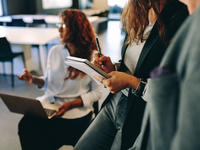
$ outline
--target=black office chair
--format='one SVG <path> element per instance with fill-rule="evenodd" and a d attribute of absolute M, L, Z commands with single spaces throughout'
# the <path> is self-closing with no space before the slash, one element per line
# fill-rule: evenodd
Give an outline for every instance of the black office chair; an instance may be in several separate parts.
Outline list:
<path fill-rule="evenodd" d="M 32 27 L 48 27 L 46 21 L 43 19 L 33 19 L 33 20 L 32 24 L 31 22 L 29 26 Z"/>
<path fill-rule="evenodd" d="M 24 66 L 25 67 L 24 55 L 23 52 L 12 52 L 10 44 L 6 38 L 7 37 L 1 37 L 0 40 L 0 62 L 11 62 L 11 84 L 13 88 L 14 86 L 14 76 L 13 59 L 18 56 L 21 56 L 23 60 Z M 4 74 L 5 72 L 5 68 L 3 68 Z"/>
<path fill-rule="evenodd" d="M 22 27 L 26 27 L 26 23 L 22 20 L 24 19 L 16 19 L 12 18 L 12 21 L 8 23 L 7 22 L 7 26 L 13 26 Z"/>

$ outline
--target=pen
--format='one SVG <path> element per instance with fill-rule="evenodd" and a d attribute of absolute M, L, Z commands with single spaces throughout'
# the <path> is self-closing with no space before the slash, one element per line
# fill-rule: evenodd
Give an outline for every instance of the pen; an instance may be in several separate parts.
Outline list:
<path fill-rule="evenodd" d="M 96 42 L 98 53 L 99 57 L 101 57 L 101 50 L 99 42 L 98 37 L 96 37 Z"/>

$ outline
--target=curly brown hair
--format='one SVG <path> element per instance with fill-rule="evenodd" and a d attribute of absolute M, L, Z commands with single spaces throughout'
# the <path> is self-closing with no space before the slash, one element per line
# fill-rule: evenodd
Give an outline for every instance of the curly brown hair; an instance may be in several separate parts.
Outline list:
<path fill-rule="evenodd" d="M 164 24 L 162 18 L 159 18 L 159 16 L 162 10 L 160 6 L 160 3 L 163 2 L 165 6 L 168 2 L 174 1 L 172 0 L 129 0 L 128 4 L 126 6 L 123 11 L 121 20 L 124 28 L 128 35 L 127 44 L 131 44 L 132 42 L 136 42 L 137 44 L 140 40 L 141 42 L 145 40 L 144 33 L 145 30 L 149 23 L 148 15 L 150 8 L 154 8 L 153 9 L 158 19 L 157 21 L 159 25 L 159 32 L 162 39 L 165 39 L 164 34 L 165 25 Z"/>
<path fill-rule="evenodd" d="M 82 11 L 75 9 L 68 9 L 64 11 L 63 11 L 61 15 L 62 20 L 65 25 L 65 29 L 67 33 L 63 38 L 63 42 L 70 52 L 70 47 L 66 46 L 70 44 L 71 45 L 74 47 L 74 53 L 72 53 L 69 55 L 86 59 L 91 60 L 91 56 L 93 52 L 93 51 L 97 49 L 95 38 L 95 33 L 93 28 L 87 17 Z M 80 75 L 82 73 L 81 72 L 75 69 L 72 69 L 72 67 L 69 67 L 68 71 L 69 73 L 69 78 L 73 79 Z M 74 75 L 75 73 L 75 77 Z"/>

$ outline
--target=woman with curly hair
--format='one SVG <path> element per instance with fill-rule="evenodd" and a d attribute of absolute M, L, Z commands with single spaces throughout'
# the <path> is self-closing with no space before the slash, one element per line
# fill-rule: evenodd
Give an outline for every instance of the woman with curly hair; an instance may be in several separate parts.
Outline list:
<path fill-rule="evenodd" d="M 112 92 L 103 103 L 103 107 L 95 119 L 91 124 L 75 146 L 75 150 L 126 150 L 132 146 L 140 131 L 145 105 L 149 98 L 147 93 L 144 93 L 145 86 L 150 76 L 150 72 L 159 64 L 169 44 L 178 28 L 188 15 L 187 7 L 182 3 L 177 0 L 129 0 L 128 5 L 124 8 L 122 16 L 122 22 L 127 33 L 126 39 L 122 51 L 122 61 L 119 70 L 115 70 L 115 67 L 110 60 L 110 58 L 102 55 L 101 57 L 95 56 L 95 64 L 108 73 L 111 77 L 107 79 L 100 77 L 96 77 L 100 82 Z"/>
<path fill-rule="evenodd" d="M 42 150 L 46 149 L 51 150 L 55 150 L 64 145 L 74 145 L 90 123 L 92 115 L 92 106 L 93 102 L 98 100 L 101 96 L 101 93 L 98 88 L 92 91 L 91 92 L 92 80 L 87 75 L 82 72 L 64 64 L 65 58 L 68 56 L 74 56 L 90 60 L 93 52 L 97 49 L 95 39 L 95 33 L 92 26 L 87 17 L 83 12 L 73 9 L 69 9 L 62 12 L 61 17 L 61 22 L 59 25 L 59 30 L 62 44 L 57 45 L 51 48 L 48 55 L 47 68 L 44 78 L 32 76 L 26 69 L 22 75 L 17 78 L 28 81 L 31 85 L 31 83 L 38 85 L 38 87 L 43 89 L 45 93 L 43 96 L 36 98 L 41 101 L 44 106 L 48 106 L 49 104 L 60 105 L 57 115 L 58 116 L 51 119 L 45 119 L 29 115 L 25 115 L 19 123 L 19 134 L 21 145 L 23 150 Z M 64 112 L 72 111 L 70 117 Z"/>

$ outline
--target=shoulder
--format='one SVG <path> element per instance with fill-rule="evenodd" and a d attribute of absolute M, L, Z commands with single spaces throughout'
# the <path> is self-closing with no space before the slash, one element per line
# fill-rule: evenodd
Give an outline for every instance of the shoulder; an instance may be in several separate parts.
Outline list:
<path fill-rule="evenodd" d="M 163 15 L 167 15 L 172 17 L 176 15 L 176 14 L 180 14 L 188 16 L 189 14 L 188 10 L 186 5 L 177 0 L 175 0 L 170 2 L 165 6 L 165 8 L 163 10 Z"/>
<path fill-rule="evenodd" d="M 61 44 L 60 44 L 53 46 L 50 50 L 49 52 L 49 56 L 54 55 L 69 55 L 69 52 L 67 48 L 65 48 L 65 46 Z"/>
<path fill-rule="evenodd" d="M 186 19 L 188 17 L 189 13 L 187 7 L 182 3 L 178 1 L 173 1 L 166 5 L 166 6 L 161 14 L 161 18 L 163 25 L 164 23 L 165 37 L 167 41 L 171 41 L 175 34 Z"/>
<path fill-rule="evenodd" d="M 189 13 L 186 5 L 176 0 L 175 1 L 169 2 L 164 8 L 161 13 L 160 18 L 164 24 L 165 24 L 166 28 L 175 28 L 174 25 L 176 26 L 179 25 L 188 17 Z"/>
<path fill-rule="evenodd" d="M 49 53 L 54 53 L 62 51 L 64 49 L 64 45 L 60 44 L 54 46 L 50 49 Z"/>
<path fill-rule="evenodd" d="M 169 49 L 165 55 L 165 56 L 161 64 L 163 66 L 170 66 L 174 64 L 178 64 L 179 67 L 177 68 L 185 68 L 179 66 L 184 66 L 186 60 L 197 60 L 193 58 L 196 57 L 199 59 L 200 53 L 199 47 L 200 39 L 200 32 L 199 28 L 200 20 L 200 7 L 193 15 L 189 16 L 178 31 L 168 49 Z"/>

